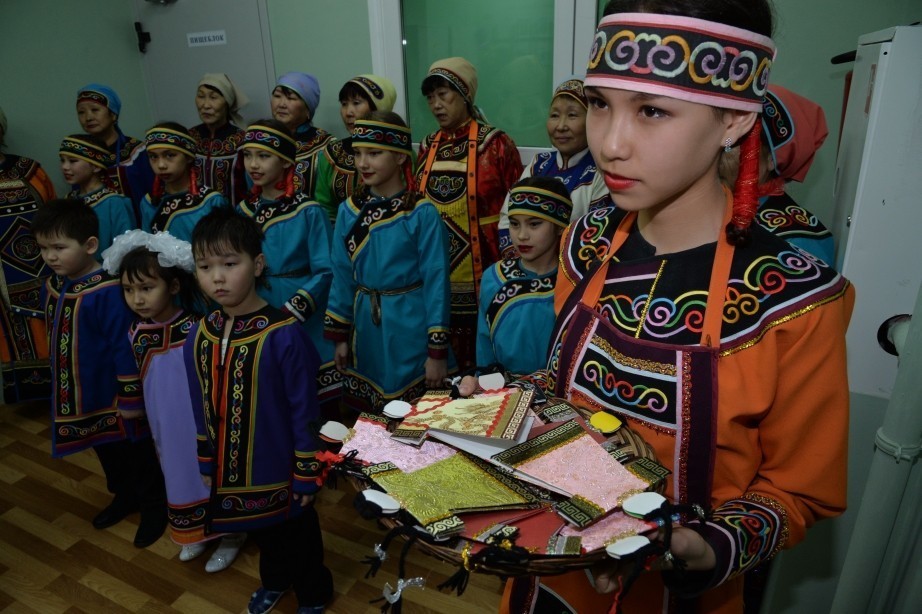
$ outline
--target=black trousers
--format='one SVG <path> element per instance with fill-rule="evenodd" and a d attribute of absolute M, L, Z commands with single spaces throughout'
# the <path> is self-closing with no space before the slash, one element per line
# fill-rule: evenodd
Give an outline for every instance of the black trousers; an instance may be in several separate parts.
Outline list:
<path fill-rule="evenodd" d="M 127 506 L 138 507 L 144 515 L 166 514 L 166 498 L 164 480 L 152 438 L 148 438 L 137 441 L 124 440 L 93 446 L 105 474 L 108 489 L 119 502 Z"/>
<path fill-rule="evenodd" d="M 333 592 L 332 574 L 324 564 L 324 551 L 318 516 L 313 505 L 308 505 L 299 516 L 265 528 L 250 531 L 249 535 L 260 549 L 259 569 L 262 586 L 270 591 L 284 591 L 291 587 L 295 592 L 299 606 L 323 606 L 331 599 Z"/>

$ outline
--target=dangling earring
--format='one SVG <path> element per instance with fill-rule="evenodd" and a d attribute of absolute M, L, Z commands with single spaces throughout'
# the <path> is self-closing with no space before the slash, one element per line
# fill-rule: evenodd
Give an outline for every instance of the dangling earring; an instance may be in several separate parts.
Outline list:
<path fill-rule="evenodd" d="M 724 143 L 724 147 L 723 149 L 724 153 L 728 153 L 731 151 L 732 147 L 732 139 L 728 138 L 727 138 Z"/>

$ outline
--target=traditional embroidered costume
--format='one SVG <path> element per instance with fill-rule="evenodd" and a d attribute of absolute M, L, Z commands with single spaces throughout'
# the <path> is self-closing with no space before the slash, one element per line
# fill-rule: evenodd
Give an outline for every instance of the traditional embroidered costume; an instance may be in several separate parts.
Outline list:
<path fill-rule="evenodd" d="M 42 292 L 46 318 L 53 371 L 56 375 L 52 406 L 53 427 L 52 436 L 52 456 L 60 457 L 105 443 L 143 437 L 147 430 L 142 420 L 124 420 L 118 416 L 118 410 L 144 409 L 138 368 L 126 335 L 133 320 L 133 315 L 124 302 L 120 281 L 100 269 L 81 278 L 72 280 L 56 275 L 50 276 Z"/>
<path fill-rule="evenodd" d="M 193 325 L 184 351 L 196 422 L 200 473 L 213 477 L 214 484 L 212 529 L 223 531 L 244 531 L 282 521 L 301 512 L 300 506 L 292 504 L 291 493 L 313 494 L 319 487 L 320 465 L 314 458 L 318 446 L 308 426 L 318 418 L 315 378 L 309 376 L 319 368 L 318 357 L 305 333 L 294 319 L 269 305 L 254 313 L 235 318 L 224 357 L 220 349 L 227 315 L 218 310 Z"/>
<path fill-rule="evenodd" d="M 245 198 L 247 191 L 246 177 L 242 162 L 237 155 L 237 151 L 242 141 L 244 131 L 238 127 L 243 121 L 238 109 L 248 104 L 248 99 L 224 73 L 206 73 L 197 85 L 217 91 L 225 100 L 228 121 L 214 131 L 204 123 L 190 128 L 189 132 L 195 142 L 196 165 L 203 184 L 223 194 L 228 203 L 235 203 Z"/>
<path fill-rule="evenodd" d="M 305 124 L 297 128 L 294 134 L 297 144 L 295 183 L 295 189 L 313 197 L 317 184 L 317 171 L 318 161 L 324 149 L 334 138 L 331 134 L 310 124 Z"/>
<path fill-rule="evenodd" d="M 0 358 L 2 358 L 3 398 L 6 403 L 47 398 L 51 395 L 51 373 L 48 360 L 48 348 L 40 292 L 46 278 L 51 273 L 41 257 L 38 245 L 30 230 L 30 225 L 35 212 L 44 202 L 55 197 L 54 187 L 41 166 L 33 160 L 3 153 L 0 163 L 0 255 L 2 302 L 0 313 Z M 6 131 L 5 118 L 0 110 L 0 116 L 4 119 L 2 130 Z"/>
<path fill-rule="evenodd" d="M 725 582 L 702 597 L 706 605 L 741 599 L 742 573 L 802 539 L 805 528 L 818 519 L 840 514 L 844 506 L 848 390 L 845 381 L 844 331 L 853 301 L 853 290 L 846 280 L 821 263 L 809 260 L 785 243 L 754 227 L 752 244 L 732 253 L 718 347 L 714 349 L 699 346 L 708 299 L 719 314 L 721 305 L 708 291 L 712 265 L 717 265 L 714 243 L 677 254 L 656 256 L 629 219 L 623 240 L 614 231 L 625 215 L 616 209 L 602 209 L 576 222 L 564 237 L 558 295 L 569 298 L 560 314 L 549 364 L 546 381 L 549 391 L 592 409 L 614 408 L 656 450 L 659 461 L 673 472 L 666 496 L 683 503 L 697 502 L 715 511 L 702 531 L 716 538 L 718 567 L 704 588 Z M 813 433 L 772 468 L 761 467 L 751 452 L 767 445 L 795 445 L 791 433 Z M 609 246 L 616 252 L 605 277 L 600 299 L 590 292 L 592 260 L 585 257 Z M 655 575 L 640 578 L 625 604 L 652 604 L 645 585 L 657 583 Z M 802 394 L 803 384 L 784 365 L 795 365 L 809 380 L 811 395 Z M 805 457 L 825 459 L 823 463 L 803 463 Z M 705 385 L 716 376 L 717 388 Z M 811 455 L 814 448 L 827 450 L 823 454 Z"/>
<path fill-rule="evenodd" d="M 635 214 L 611 208 L 598 210 L 574 222 L 563 237 L 556 300 L 558 312 L 545 381 L 548 391 L 589 409 L 615 411 L 656 450 L 659 461 L 671 471 L 665 495 L 677 503 L 698 504 L 710 511 L 705 520 L 681 523 L 702 535 L 717 556 L 712 572 L 643 573 L 622 603 L 625 611 L 664 611 L 741 612 L 743 573 L 803 539 L 806 528 L 819 519 L 839 515 L 845 506 L 848 411 L 844 335 L 854 300 L 854 288 L 839 274 L 754 225 L 747 246 L 733 247 L 723 231 L 716 242 L 660 256 L 638 231 Z M 759 90 L 775 51 L 770 39 L 739 29 L 691 18 L 644 14 L 618 14 L 603 18 L 590 61 L 587 85 L 644 91 L 726 108 L 757 112 L 761 106 Z M 607 39 L 625 31 L 635 40 L 682 39 L 690 48 L 731 46 L 734 53 L 750 53 L 756 58 L 743 73 L 688 86 L 687 71 L 702 70 L 697 62 L 675 79 L 687 88 L 674 87 L 663 74 L 601 61 Z M 579 611 L 606 611 L 613 595 L 598 595 L 583 572 L 540 579 L 562 602 Z M 503 611 L 526 612 L 534 605 L 536 582 L 517 580 L 507 586 Z M 734 219 L 734 201 L 728 196 L 724 225 Z M 652 58 L 642 50 L 634 58 Z"/>
<path fill-rule="evenodd" d="M 335 222 L 337 217 L 339 204 L 352 195 L 359 182 L 359 177 L 356 172 L 353 155 L 344 148 L 342 140 L 330 139 L 324 147 L 322 155 L 318 154 L 316 158 L 317 168 L 314 198 L 327 209 L 330 219 Z M 396 90 L 388 78 L 364 73 L 349 80 L 344 87 L 354 86 L 364 92 L 372 110 L 391 111 L 396 100 Z"/>
<path fill-rule="evenodd" d="M 99 251 L 96 256 L 101 260 L 101 251 L 109 247 L 116 236 L 136 227 L 130 199 L 118 193 L 107 187 L 104 187 L 89 193 L 81 195 L 76 191 L 72 192 L 68 197 L 82 200 L 92 207 L 98 218 L 100 226 L 99 238 Z"/>
<path fill-rule="evenodd" d="M 293 583 L 300 604 L 323 604 L 332 595 L 332 577 L 323 564 L 323 543 L 314 505 L 303 507 L 292 495 L 313 495 L 321 485 L 321 465 L 315 458 L 317 446 L 311 425 L 319 418 L 316 384 L 319 357 L 306 333 L 295 318 L 268 305 L 253 313 L 235 317 L 224 351 L 222 341 L 228 316 L 219 309 L 194 325 L 184 351 L 196 422 L 200 472 L 212 477 L 212 487 L 210 531 L 223 532 L 249 531 L 260 548 L 260 573 L 265 589 L 285 592 Z"/>
<path fill-rule="evenodd" d="M 554 322 L 553 296 L 557 269 L 545 275 L 538 275 L 524 268 L 519 258 L 502 260 L 494 265 L 484 274 L 480 289 L 480 311 L 477 336 L 477 363 L 480 367 L 499 362 L 511 373 L 528 374 L 542 368 L 546 364 L 547 348 Z"/>
<path fill-rule="evenodd" d="M 331 255 L 334 277 L 326 318 L 326 337 L 334 341 L 349 341 L 352 361 L 344 380 L 345 405 L 359 412 L 379 413 L 384 404 L 395 399 L 412 400 L 425 393 L 425 366 L 426 358 L 448 358 L 448 276 L 447 241 L 437 212 L 430 202 L 422 199 L 409 210 L 403 205 L 401 193 L 387 199 L 369 195 L 357 202 L 353 196 L 342 204 L 335 227 Z"/>
<path fill-rule="evenodd" d="M 760 186 L 761 197 L 756 221 L 770 232 L 786 240 L 831 265 L 835 265 L 835 246 L 832 234 L 814 214 L 799 205 L 785 191 L 786 181 L 803 182 L 817 151 L 829 134 L 822 107 L 803 97 L 780 86 L 771 85 L 766 93 L 763 105 L 762 122 L 763 130 L 773 163 L 772 179 Z"/>
<path fill-rule="evenodd" d="M 318 162 L 324 148 L 334 137 L 327 132 L 312 125 L 311 121 L 316 111 L 320 97 L 320 85 L 315 77 L 306 73 L 289 72 L 279 77 L 276 86 L 284 88 L 298 95 L 304 102 L 308 110 L 308 120 L 296 128 L 293 135 L 297 146 L 294 185 L 296 191 L 305 193 L 313 198 L 316 187 Z"/>
<path fill-rule="evenodd" d="M 152 188 L 154 176 L 143 143 L 137 139 L 125 135 L 116 123 L 115 127 L 118 137 L 108 148 L 112 156 L 108 172 L 109 184 L 113 190 L 130 198 L 135 208 L 139 207 L 141 200 Z M 89 100 L 105 107 L 118 117 L 121 110 L 121 101 L 115 91 L 105 85 L 97 84 L 89 84 L 78 90 L 77 103 Z"/>
<path fill-rule="evenodd" d="M 134 212 L 129 198 L 104 185 L 100 188 L 81 195 L 78 190 L 73 190 L 67 197 L 80 200 L 92 207 L 99 221 L 99 230 L 98 237 L 99 245 L 96 255 L 98 261 L 102 262 L 102 252 L 110 246 L 114 238 L 126 231 L 136 228 Z M 112 153 L 78 136 L 69 136 L 64 139 L 59 148 L 59 154 L 77 158 L 105 171 L 111 164 Z"/>
<path fill-rule="evenodd" d="M 816 215 L 801 206 L 790 196 L 782 191 L 761 197 L 756 218 L 757 223 L 771 233 L 783 239 L 831 265 L 835 265 L 835 246 L 832 234 Z"/>
<path fill-rule="evenodd" d="M 548 346 L 554 322 L 554 287 L 558 269 L 540 275 L 528 269 L 521 258 L 510 258 L 495 264 L 484 275 L 480 289 L 480 306 L 477 336 L 477 366 L 485 366 L 498 362 L 509 372 L 517 374 L 528 374 L 543 368 L 546 364 Z M 569 223 L 573 206 L 572 201 L 551 191 L 531 186 L 518 185 L 511 190 L 507 201 L 509 214 L 539 218 L 564 229 Z"/>
<path fill-rule="evenodd" d="M 498 228 L 499 214 L 506 194 L 522 173 L 522 163 L 513 140 L 502 131 L 472 118 L 454 130 L 441 130 L 426 137 L 419 147 L 417 184 L 421 193 L 434 204 L 441 215 L 448 234 L 451 289 L 451 345 L 460 368 L 467 369 L 474 364 L 477 314 L 477 294 L 483 272 L 500 258 Z M 467 61 L 460 58 L 450 58 L 433 64 L 427 77 L 441 77 L 460 93 L 472 108 L 476 92 L 476 71 Z"/>
<path fill-rule="evenodd" d="M 210 491 L 203 483 L 198 472 L 195 423 L 183 354 L 183 346 L 196 318 L 191 314 L 179 312 L 168 322 L 138 321 L 131 326 L 129 336 L 142 380 L 147 417 L 157 449 L 165 481 L 171 539 L 177 544 L 185 545 L 204 541 Z"/>
<path fill-rule="evenodd" d="M 200 176 L 203 184 L 212 188 L 223 195 L 227 202 L 237 202 L 246 196 L 247 188 L 245 172 L 242 164 L 238 159 L 237 152 L 243 136 L 243 130 L 232 123 L 227 123 L 212 134 L 204 123 L 190 128 L 189 132 L 196 144 L 196 166 L 200 171 Z"/>
<path fill-rule="evenodd" d="M 591 210 L 604 204 L 609 194 L 602 177 L 597 171 L 595 163 L 588 148 L 574 154 L 565 164 L 561 153 L 555 150 L 537 153 L 521 175 L 520 180 L 534 176 L 546 176 L 559 178 L 568 189 L 573 206 L 571 220 L 577 219 Z M 588 103 L 583 92 L 583 82 L 579 79 L 568 79 L 556 88 L 552 100 L 559 96 L 568 96 L 586 107 Z M 505 254 L 511 249 L 508 214 L 509 201 L 507 197 L 501 210 L 499 224 L 500 246 L 501 253 Z"/>
<path fill-rule="evenodd" d="M 193 169 L 190 175 L 190 189 L 178 193 L 158 195 L 146 194 L 141 205 L 141 229 L 149 233 L 168 232 L 175 237 L 185 241 L 190 241 L 193 230 L 197 222 L 215 208 L 229 205 L 222 193 L 199 184 Z M 169 149 L 180 152 L 191 160 L 195 159 L 197 150 L 195 142 L 191 137 L 176 130 L 155 127 L 148 132 L 146 138 L 148 150 Z"/>
<path fill-rule="evenodd" d="M 146 195 L 142 204 L 142 220 L 141 229 L 152 233 L 164 231 L 169 232 L 178 238 L 189 241 L 196 223 L 215 208 L 229 206 L 222 193 L 203 187 L 199 187 L 197 192 L 185 191 L 173 194 L 164 194 L 155 200 L 150 194 Z"/>
<path fill-rule="evenodd" d="M 265 283 L 258 285 L 257 291 L 269 304 L 292 314 L 304 325 L 321 358 L 317 387 L 321 405 L 326 410 L 338 403 L 342 379 L 333 363 L 333 343 L 323 338 L 323 320 L 332 280 L 330 256 L 331 225 L 323 208 L 304 193 L 298 193 L 293 196 L 272 200 L 257 196 L 240 202 L 237 207 L 240 212 L 255 220 L 264 234 L 263 251 L 266 262 Z M 279 138 L 293 150 L 293 140 L 264 126 L 256 124 L 248 127 L 242 148 L 250 147 L 263 148 L 290 160 L 289 152 L 280 152 L 274 143 Z"/>
<path fill-rule="evenodd" d="M 331 221 L 335 222 L 339 205 L 352 195 L 360 182 L 360 178 L 355 168 L 354 156 L 346 151 L 341 140 L 331 139 L 327 143 L 320 154 L 316 156 L 317 168 L 317 174 L 314 197 L 326 210 Z"/>
<path fill-rule="evenodd" d="M 341 205 L 334 231 L 332 250 L 333 282 L 325 318 L 325 336 L 336 342 L 348 341 L 351 348 L 351 364 L 344 379 L 344 396 L 347 407 L 360 412 L 379 413 L 384 404 L 394 399 L 413 400 L 425 393 L 425 363 L 428 358 L 448 359 L 449 304 L 447 240 L 436 208 L 426 199 L 407 205 L 404 191 L 389 197 L 378 197 L 367 191 L 362 196 L 351 197 Z M 351 147 L 371 147 L 411 154 L 410 130 L 400 126 L 358 119 Z M 401 143 L 389 147 L 383 143 Z"/>

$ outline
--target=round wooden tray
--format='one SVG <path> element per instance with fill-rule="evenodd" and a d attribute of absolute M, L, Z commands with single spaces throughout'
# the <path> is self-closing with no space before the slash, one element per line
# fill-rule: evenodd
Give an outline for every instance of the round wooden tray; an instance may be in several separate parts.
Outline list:
<path fill-rule="evenodd" d="M 468 545 L 473 542 L 465 538 L 457 536 L 443 541 L 417 540 L 416 547 L 426 554 L 456 566 L 462 566 L 471 571 L 503 576 L 532 575 L 556 575 L 593 566 L 609 558 L 603 547 L 578 556 L 531 554 L 526 561 L 519 563 L 506 562 L 494 564 L 479 562 L 471 564 L 467 557 Z M 614 444 L 618 452 L 624 455 L 623 465 L 638 459 L 657 461 L 653 448 L 625 424 L 607 439 Z M 399 517 L 409 517 L 404 511 L 393 516 L 385 516 L 378 519 L 381 525 L 388 530 L 405 526 Z M 374 482 L 349 476 L 348 480 L 357 491 L 364 490 Z M 562 399 L 553 398 L 544 406 L 534 409 L 539 411 L 546 406 L 564 403 L 571 405 Z M 570 405 L 588 420 L 592 412 Z M 665 487 L 664 479 L 653 490 L 662 493 Z"/>

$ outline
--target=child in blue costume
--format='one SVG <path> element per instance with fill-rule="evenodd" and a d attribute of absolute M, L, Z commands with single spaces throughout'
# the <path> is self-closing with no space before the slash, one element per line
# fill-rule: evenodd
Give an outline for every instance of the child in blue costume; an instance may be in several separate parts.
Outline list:
<path fill-rule="evenodd" d="M 96 257 L 98 261 L 102 261 L 102 252 L 111 245 L 115 237 L 136 227 L 135 217 L 130 199 L 112 189 L 107 183 L 106 170 L 111 164 L 114 157 L 99 139 L 91 135 L 75 134 L 65 138 L 58 149 L 62 173 L 66 182 L 74 188 L 67 198 L 78 199 L 91 206 L 99 221 L 98 247 Z"/>
<path fill-rule="evenodd" d="M 141 206 L 141 229 L 150 233 L 165 231 L 182 240 L 189 241 L 195 224 L 214 208 L 229 206 L 222 193 L 200 184 L 195 162 L 197 151 L 195 141 L 184 127 L 171 121 L 159 124 L 147 132 L 145 140 L 151 167 L 156 174 L 153 191 L 145 196 Z"/>
<path fill-rule="evenodd" d="M 477 362 L 481 367 L 499 362 L 508 371 L 515 374 L 530 374 L 546 365 L 548 345 L 554 324 L 554 294 L 560 238 L 570 219 L 572 204 L 566 186 L 557 178 L 536 176 L 521 180 L 512 188 L 508 199 L 509 231 L 512 244 L 521 255 L 497 262 L 485 273 L 481 283 L 477 338 Z"/>
<path fill-rule="evenodd" d="M 316 180 L 314 192 L 314 198 L 326 208 L 331 219 L 334 223 L 338 213 L 339 204 L 351 196 L 360 183 L 352 153 L 347 151 L 342 140 L 330 139 L 317 157 Z M 392 111 L 396 100 L 396 91 L 390 80 L 381 76 L 366 74 L 354 77 L 345 83 L 339 92 L 340 112 L 347 133 L 351 135 L 356 121 L 375 111 Z"/>
<path fill-rule="evenodd" d="M 52 401 L 52 456 L 59 457 L 92 448 L 100 460 L 113 501 L 92 519 L 94 528 L 104 529 L 117 523 L 130 513 L 140 510 L 141 518 L 134 540 L 135 547 L 146 547 L 158 540 L 166 528 L 167 518 L 163 478 L 146 422 L 139 373 L 127 335 L 134 316 L 123 301 L 120 281 L 104 272 L 95 257 L 98 246 L 98 221 L 90 206 L 76 200 L 53 200 L 38 209 L 31 226 L 45 262 L 54 273 L 47 281 L 42 294 L 51 351 L 52 373 L 56 375 Z"/>
<path fill-rule="evenodd" d="M 363 182 L 354 194 L 340 205 L 332 245 L 333 283 L 325 321 L 325 337 L 336 342 L 335 364 L 344 374 L 344 405 L 355 411 L 379 412 L 384 404 L 395 399 L 412 400 L 422 395 L 426 389 L 443 387 L 449 364 L 448 332 L 449 318 L 449 273 L 447 237 L 438 212 L 429 200 L 419 198 L 413 188 L 411 134 L 401 118 L 396 113 L 377 111 L 355 122 L 353 135 L 345 144 L 354 155 L 355 167 Z"/>
<path fill-rule="evenodd" d="M 255 220 L 265 236 L 263 250 L 267 270 L 257 292 L 271 305 L 288 312 L 304 325 L 320 355 L 321 365 L 318 377 L 318 389 L 322 412 L 329 418 L 337 417 L 341 380 L 333 361 L 333 344 L 323 338 L 323 322 L 332 276 L 330 261 L 331 226 L 325 209 L 302 192 L 296 192 L 294 185 L 296 145 L 284 125 L 274 120 L 262 120 L 248 126 L 240 149 L 246 171 L 254 185 L 252 195 L 237 205 L 238 211 Z"/>
<path fill-rule="evenodd" d="M 256 292 L 257 280 L 266 272 L 262 232 L 253 220 L 235 211 L 220 209 L 203 218 L 195 228 L 192 241 L 198 284 L 220 307 L 194 325 L 183 349 L 196 422 L 200 473 L 212 492 L 210 530 L 216 532 L 248 532 L 260 549 L 259 570 L 262 586 L 253 593 L 247 611 L 252 614 L 269 612 L 289 588 L 295 589 L 300 613 L 320 612 L 332 595 L 332 574 L 323 564 L 324 552 L 318 516 L 312 503 L 321 481 L 321 464 L 316 458 L 317 445 L 311 424 L 319 418 L 316 383 L 319 358 L 306 332 L 295 317 L 270 305 Z"/>

